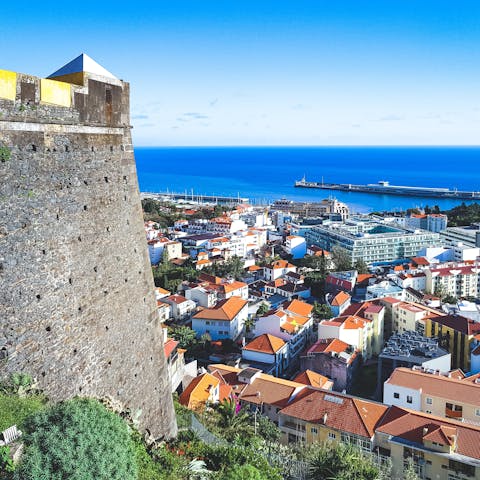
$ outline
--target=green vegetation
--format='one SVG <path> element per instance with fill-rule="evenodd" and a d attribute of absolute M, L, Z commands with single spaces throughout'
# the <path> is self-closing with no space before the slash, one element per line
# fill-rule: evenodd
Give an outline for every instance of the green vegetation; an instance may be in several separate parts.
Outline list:
<path fill-rule="evenodd" d="M 374 464 L 371 458 L 365 456 L 357 449 L 352 446 L 339 443 L 337 444 L 314 445 L 310 450 L 309 461 L 310 466 L 308 480 L 315 480 L 320 479 L 343 480 L 352 479 L 361 480 L 380 480 L 383 476 L 378 466 Z"/>
<path fill-rule="evenodd" d="M 135 461 L 135 451 L 129 428 L 122 419 L 95 400 L 77 398 L 51 406 L 30 416 L 25 423 L 25 432 L 23 438 L 25 445 L 25 452 L 19 467 L 15 473 L 15 480 L 59 479 L 63 478 L 87 480 L 91 479 L 100 480 L 135 480 L 137 476 L 137 465 Z"/>
<path fill-rule="evenodd" d="M 442 212 L 447 215 L 448 219 L 448 226 L 466 226 L 476 222 L 480 222 L 480 205 L 477 203 L 472 203 L 467 205 L 463 201 L 462 204 L 449 210 Z"/>
<path fill-rule="evenodd" d="M 332 254 L 332 259 L 334 266 L 334 271 L 347 271 L 352 269 L 351 259 L 346 249 L 336 246 L 332 248 L 331 256 Z"/>
<path fill-rule="evenodd" d="M 359 259 L 354 263 L 353 267 L 357 272 L 359 274 L 368 274 L 369 272 L 368 267 L 366 263 L 363 259 Z"/>
<path fill-rule="evenodd" d="M 1 145 L 0 146 L 0 162 L 3 163 L 4 163 L 10 160 L 11 156 L 11 151 L 8 147 Z"/>
<path fill-rule="evenodd" d="M 320 320 L 329 319 L 333 317 L 333 313 L 331 309 L 328 305 L 324 304 L 319 304 L 318 302 L 314 302 L 313 309 L 313 314 L 316 318 Z"/>
<path fill-rule="evenodd" d="M 22 398 L 15 394 L 0 394 L 0 432 L 14 425 L 18 425 L 18 428 L 22 429 L 26 418 L 33 413 L 40 411 L 45 407 L 45 400 L 43 396 L 37 395 Z"/>
<path fill-rule="evenodd" d="M 232 277 L 238 280 L 244 275 L 244 261 L 237 256 L 233 256 L 232 258 L 227 261 L 223 263 L 218 263 L 206 268 L 202 270 L 205 273 L 213 275 L 220 277 Z"/>
<path fill-rule="evenodd" d="M 183 213 L 183 209 L 178 207 L 171 202 L 166 202 L 157 200 L 150 198 L 142 199 L 142 206 L 144 214 L 144 219 L 147 221 L 152 221 L 158 224 L 159 229 L 166 229 L 174 224 L 178 220 L 185 219 L 186 215 Z M 188 219 L 211 219 L 223 215 L 224 212 L 231 209 L 231 207 L 216 204 L 213 208 L 208 206 L 202 206 L 196 207 L 196 211 L 190 215 L 188 215 Z"/>

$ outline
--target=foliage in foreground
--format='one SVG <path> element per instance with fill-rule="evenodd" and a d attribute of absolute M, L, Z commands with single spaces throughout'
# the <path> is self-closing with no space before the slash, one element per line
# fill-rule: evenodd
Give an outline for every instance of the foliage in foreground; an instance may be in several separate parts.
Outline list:
<path fill-rule="evenodd" d="M 25 433 L 23 438 L 26 448 L 19 467 L 15 473 L 14 480 L 62 479 L 67 478 L 73 480 L 135 480 L 137 476 L 134 445 L 128 425 L 118 416 L 107 409 L 96 400 L 88 399 L 72 399 L 47 408 L 30 416 L 25 423 Z"/>
<path fill-rule="evenodd" d="M 349 445 L 342 444 L 324 445 L 320 445 L 310 450 L 309 461 L 310 466 L 308 480 L 322 479 L 343 480 L 357 479 L 366 480 L 378 480 L 383 478 L 378 466 L 373 463 L 371 459 L 363 455 L 361 451 Z"/>

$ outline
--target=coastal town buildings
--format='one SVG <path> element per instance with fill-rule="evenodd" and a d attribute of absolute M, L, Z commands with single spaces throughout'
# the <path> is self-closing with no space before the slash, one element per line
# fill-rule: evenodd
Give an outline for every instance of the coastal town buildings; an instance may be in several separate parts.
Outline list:
<path fill-rule="evenodd" d="M 410 368 L 397 368 L 385 382 L 383 389 L 383 402 L 387 404 L 415 410 L 480 426 L 480 379 L 478 375 L 472 380 L 459 373 L 452 373 L 418 367 Z"/>
<path fill-rule="evenodd" d="M 232 296 L 217 303 L 214 307 L 208 308 L 203 308 L 192 317 L 192 328 L 196 333 L 198 337 L 206 334 L 214 341 L 227 338 L 234 340 L 238 338 L 243 331 L 244 325 L 248 315 L 248 302 L 240 297 Z"/>
<path fill-rule="evenodd" d="M 335 247 L 340 247 L 347 251 L 352 263 L 362 260 L 369 264 L 374 264 L 382 262 L 389 262 L 414 257 L 421 248 L 439 243 L 440 238 L 438 233 L 423 231 L 413 231 L 362 218 L 353 218 L 343 222 L 325 222 L 312 228 L 305 232 L 306 243 L 316 245 L 323 249 L 330 251 Z"/>
<path fill-rule="evenodd" d="M 329 199 L 324 199 L 319 202 L 297 202 L 284 199 L 277 200 L 272 204 L 271 209 L 273 211 L 285 212 L 300 217 L 339 217 L 340 220 L 345 220 L 349 215 L 349 209 L 347 205 L 333 198 Z"/>
<path fill-rule="evenodd" d="M 242 358 L 249 363 L 252 367 L 261 369 L 265 373 L 273 375 L 277 377 L 282 375 L 286 371 L 289 366 L 289 356 L 288 343 L 282 339 L 269 334 L 263 334 L 256 337 L 242 348 Z"/>
<path fill-rule="evenodd" d="M 356 373 L 361 363 L 361 355 L 360 351 L 351 345 L 336 338 L 319 340 L 302 354 L 300 358 L 300 371 L 311 370 L 320 374 L 332 380 L 333 384 L 333 389 L 337 391 L 344 391 L 349 392 L 352 388 Z"/>

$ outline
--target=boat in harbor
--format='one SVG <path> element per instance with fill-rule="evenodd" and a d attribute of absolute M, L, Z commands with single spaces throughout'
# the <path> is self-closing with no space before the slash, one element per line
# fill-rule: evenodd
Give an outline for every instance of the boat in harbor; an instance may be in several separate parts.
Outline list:
<path fill-rule="evenodd" d="M 390 185 L 389 181 L 383 180 L 379 181 L 375 184 L 368 184 L 364 185 L 358 184 L 348 184 L 330 183 L 320 182 L 306 181 L 305 175 L 301 180 L 295 181 L 294 187 L 305 188 L 313 188 L 329 190 L 346 191 L 365 193 L 391 195 L 424 197 L 471 200 L 474 199 L 480 199 L 480 191 L 465 191 L 454 189 L 434 187 L 403 186 L 397 185 Z"/>

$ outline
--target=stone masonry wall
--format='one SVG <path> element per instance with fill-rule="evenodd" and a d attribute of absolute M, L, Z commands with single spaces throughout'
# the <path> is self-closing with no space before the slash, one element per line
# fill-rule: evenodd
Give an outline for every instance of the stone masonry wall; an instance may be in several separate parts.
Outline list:
<path fill-rule="evenodd" d="M 72 87 L 73 106 L 68 108 L 42 104 L 39 99 L 39 79 L 19 74 L 16 101 L 0 100 L 0 144 L 11 149 L 11 158 L 0 163 L 0 373 L 4 376 L 17 371 L 28 372 L 37 378 L 49 397 L 59 400 L 78 395 L 113 398 L 140 415 L 141 426 L 157 437 L 175 435 L 176 427 L 144 231 L 129 123 L 127 83 L 111 86 L 91 79 L 87 88 Z M 105 107 L 105 89 L 111 90 Z"/>

